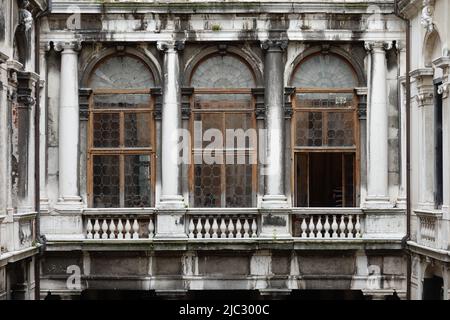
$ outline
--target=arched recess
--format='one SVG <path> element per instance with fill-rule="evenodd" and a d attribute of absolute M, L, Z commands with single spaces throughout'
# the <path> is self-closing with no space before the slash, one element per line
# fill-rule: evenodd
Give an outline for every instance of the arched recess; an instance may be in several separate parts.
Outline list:
<path fill-rule="evenodd" d="M 255 105 L 252 94 L 252 89 L 256 87 L 261 78 L 249 62 L 233 52 L 219 53 L 215 50 L 211 50 L 206 55 L 202 54 L 201 58 L 195 59 L 186 75 L 185 83 L 193 89 L 191 125 L 192 129 L 201 124 L 202 136 L 207 137 L 215 131 L 214 141 L 220 149 L 226 148 L 226 154 L 221 151 L 215 153 L 214 159 L 202 158 L 191 166 L 191 174 L 193 178 L 190 184 L 192 198 L 191 202 L 194 207 L 216 207 L 239 208 L 256 206 L 257 180 L 257 143 L 256 130 Z M 244 135 L 241 140 L 228 137 L 229 131 L 241 130 Z M 194 141 L 192 151 L 193 159 L 199 159 L 203 152 L 195 147 Z"/>
<path fill-rule="evenodd" d="M 264 82 L 262 72 L 262 64 L 259 58 L 252 53 L 242 50 L 233 46 L 227 46 L 226 48 L 222 49 L 217 46 L 209 46 L 211 47 L 204 48 L 197 54 L 192 57 L 186 64 L 184 72 L 183 85 L 186 86 L 191 86 L 191 80 L 197 67 L 201 65 L 206 60 L 216 56 L 229 57 L 236 59 L 241 63 L 245 65 L 252 72 L 254 79 L 255 87 L 263 86 Z"/>
<path fill-rule="evenodd" d="M 108 60 L 113 59 L 116 57 L 126 57 L 129 59 L 136 59 L 147 68 L 148 68 L 153 78 L 152 83 L 153 87 L 161 87 L 161 68 L 156 58 L 147 50 L 142 51 L 134 48 L 127 47 L 122 50 L 113 47 L 105 49 L 91 57 L 84 67 L 80 81 L 81 87 L 89 88 L 91 79 L 94 74 L 104 62 L 108 63 Z"/>
<path fill-rule="evenodd" d="M 367 84 L 366 74 L 364 70 L 364 62 L 354 57 L 346 51 L 338 47 L 332 46 L 325 49 L 321 46 L 315 46 L 307 49 L 297 56 L 291 63 L 286 65 L 285 75 L 289 85 L 293 86 L 292 80 L 302 62 L 309 58 L 319 54 L 326 56 L 327 55 L 331 55 L 340 59 L 353 70 L 357 80 L 355 87 L 365 87 Z"/>
<path fill-rule="evenodd" d="M 291 76 L 289 84 L 296 88 L 296 98 L 293 102 L 292 134 L 293 168 L 295 175 L 293 182 L 293 187 L 295 191 L 295 202 L 297 207 L 357 207 L 359 184 L 360 143 L 359 124 L 357 114 L 357 102 L 354 90 L 361 83 L 351 63 L 341 56 L 330 52 L 315 51 L 301 60 L 295 67 Z"/>
<path fill-rule="evenodd" d="M 433 31 L 426 34 L 424 42 L 423 51 L 424 61 L 424 65 L 427 67 L 431 67 L 434 59 L 438 58 L 442 55 L 441 42 L 440 38 L 439 33 L 435 28 Z"/>

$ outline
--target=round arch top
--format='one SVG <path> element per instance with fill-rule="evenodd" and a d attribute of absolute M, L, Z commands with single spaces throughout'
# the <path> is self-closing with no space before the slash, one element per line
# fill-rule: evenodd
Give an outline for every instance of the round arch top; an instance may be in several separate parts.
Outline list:
<path fill-rule="evenodd" d="M 299 64 L 294 73 L 292 78 L 291 85 L 298 88 L 353 88 L 358 86 L 358 80 L 353 69 L 347 61 L 335 54 L 325 54 L 319 53 L 307 57 Z"/>
<path fill-rule="evenodd" d="M 89 87 L 93 89 L 147 89 L 155 86 L 155 79 L 149 67 L 142 61 L 138 58 L 130 55 L 113 55 L 106 58 L 96 65 L 92 72 L 89 79 Z"/>
<path fill-rule="evenodd" d="M 255 82 L 255 78 L 251 70 L 245 62 L 233 55 L 228 54 L 226 55 L 214 55 L 206 58 L 197 65 L 192 75 L 190 83 L 192 87 L 203 88 L 252 88 L 256 86 Z"/>

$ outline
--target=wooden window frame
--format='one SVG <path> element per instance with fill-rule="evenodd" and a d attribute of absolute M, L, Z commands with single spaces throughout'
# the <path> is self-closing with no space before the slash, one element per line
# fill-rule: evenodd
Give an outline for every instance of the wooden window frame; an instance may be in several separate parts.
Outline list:
<path fill-rule="evenodd" d="M 154 117 L 155 98 L 151 89 L 141 89 L 137 90 L 129 89 L 94 89 L 89 97 L 88 124 L 87 180 L 87 189 L 88 207 L 95 208 L 94 203 L 93 190 L 94 186 L 93 177 L 94 177 L 93 170 L 94 156 L 119 156 L 120 162 L 119 166 L 120 170 L 119 176 L 120 180 L 119 191 L 120 203 L 118 208 L 125 208 L 125 163 L 124 158 L 128 155 L 148 155 L 150 158 L 150 174 L 148 178 L 150 183 L 151 190 L 150 201 L 150 207 L 155 206 L 155 189 L 156 183 L 155 179 L 156 167 L 156 129 Z M 119 114 L 120 124 L 119 123 L 120 138 L 119 147 L 115 148 L 104 148 L 94 147 L 94 114 Z M 135 114 L 142 113 L 150 114 L 150 147 L 125 147 L 125 122 L 124 118 L 126 113 L 131 113 Z M 94 99 L 95 95 L 109 95 L 120 94 L 149 94 L 149 104 L 148 108 L 94 109 Z"/>
<path fill-rule="evenodd" d="M 221 88 L 195 88 L 190 102 L 192 115 L 189 125 L 190 132 L 193 133 L 196 114 L 220 114 L 222 117 L 223 128 L 225 128 L 225 114 L 251 114 L 252 129 L 257 130 L 257 121 L 255 113 L 256 101 L 251 88 L 229 88 L 225 89 Z M 203 110 L 195 107 L 195 95 L 205 95 L 208 94 L 221 94 L 225 95 L 229 94 L 242 95 L 251 95 L 251 107 L 244 109 L 221 109 Z M 192 207 L 195 207 L 195 169 L 194 156 L 197 150 L 195 149 L 194 140 L 194 135 L 191 133 L 191 157 L 189 175 L 189 186 L 192 197 L 190 203 Z M 256 207 L 257 203 L 258 170 L 258 147 L 254 149 L 256 159 L 256 163 L 252 165 L 252 201 L 251 206 L 245 208 Z M 225 147 L 224 150 L 224 163 L 220 165 L 221 169 L 221 206 L 213 207 L 207 207 L 210 208 L 227 208 L 226 203 L 226 160 Z M 251 154 L 247 149 L 245 154 Z M 259 140 L 259 137 L 257 137 L 257 144 Z"/>
<path fill-rule="evenodd" d="M 307 154 L 309 159 L 309 154 L 314 153 L 341 153 L 343 158 L 347 154 L 354 154 L 355 161 L 354 166 L 354 193 L 353 197 L 354 207 L 358 206 L 357 202 L 358 198 L 361 176 L 360 178 L 360 170 L 361 166 L 360 161 L 361 152 L 360 147 L 360 128 L 357 110 L 358 106 L 358 99 L 356 94 L 354 88 L 297 88 L 293 94 L 292 100 L 293 108 L 293 112 L 291 130 L 291 143 L 292 157 L 291 166 L 293 174 L 291 180 L 291 187 L 294 192 L 294 201 L 295 207 L 298 207 L 298 187 L 297 154 Z M 331 112 L 349 112 L 353 113 L 353 131 L 355 146 L 349 147 L 327 147 L 328 138 L 328 130 L 327 113 Z M 297 118 L 300 112 L 321 112 L 323 125 L 322 130 L 322 139 L 324 146 L 318 147 L 296 146 Z M 344 93 L 353 95 L 352 104 L 351 108 L 345 108 L 303 107 L 299 105 L 297 95 L 304 93 Z M 345 207 L 345 191 L 344 184 L 345 176 L 343 173 L 343 207 Z M 307 196 L 308 208 L 309 206 L 309 188 L 308 186 Z M 309 185 L 309 176 L 307 182 Z"/>

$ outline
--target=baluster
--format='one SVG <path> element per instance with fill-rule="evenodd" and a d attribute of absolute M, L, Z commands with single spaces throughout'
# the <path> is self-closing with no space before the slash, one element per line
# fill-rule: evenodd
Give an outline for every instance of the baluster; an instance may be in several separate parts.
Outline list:
<path fill-rule="evenodd" d="M 98 220 L 99 219 L 95 219 L 94 230 L 94 239 L 98 239 L 100 238 L 99 234 L 100 226 Z"/>
<path fill-rule="evenodd" d="M 215 217 L 213 218 L 212 231 L 212 238 L 218 238 L 218 231 L 219 227 L 217 221 L 217 217 Z"/>
<path fill-rule="evenodd" d="M 308 227 L 309 231 L 308 237 L 310 238 L 314 238 L 315 236 L 314 232 L 315 228 L 314 222 L 313 220 L 314 216 L 310 216 L 310 220 L 309 225 Z"/>
<path fill-rule="evenodd" d="M 337 238 L 338 236 L 337 232 L 338 228 L 338 225 L 336 219 L 336 217 L 337 216 L 333 215 L 333 219 L 332 226 L 331 226 L 333 231 L 332 236 L 333 238 Z"/>
<path fill-rule="evenodd" d="M 137 220 L 135 217 L 132 228 L 133 229 L 133 233 L 132 238 L 135 239 L 139 239 L 139 225 Z"/>
<path fill-rule="evenodd" d="M 339 227 L 340 231 L 340 238 L 345 238 L 345 233 L 346 227 L 344 219 L 344 215 L 342 215 L 341 214 Z"/>
<path fill-rule="evenodd" d="M 302 228 L 301 238 L 306 238 L 307 236 L 306 230 L 307 230 L 306 218 L 302 218 L 301 230 Z"/>
<path fill-rule="evenodd" d="M 353 229 L 354 228 L 353 221 L 353 217 L 351 214 L 349 217 L 349 221 L 347 225 L 348 233 L 347 237 L 350 238 L 354 238 Z"/>
<path fill-rule="evenodd" d="M 226 236 L 226 230 L 225 217 L 223 217 L 219 220 L 221 220 L 220 227 L 220 238 L 225 238 Z"/>
<path fill-rule="evenodd" d="M 129 219 L 126 219 L 125 230 L 126 231 L 125 235 L 125 239 L 131 239 L 131 234 L 130 232 L 132 227 L 131 226 Z"/>
<path fill-rule="evenodd" d="M 149 233 L 148 238 L 150 238 L 150 239 L 154 237 L 154 225 L 153 220 L 154 219 L 150 218 L 148 228 Z"/>
<path fill-rule="evenodd" d="M 197 230 L 197 233 L 195 234 L 195 238 L 202 238 L 203 234 L 202 236 L 202 226 L 201 217 L 198 217 L 198 218 L 197 222 L 195 226 L 195 230 Z"/>
<path fill-rule="evenodd" d="M 234 229 L 234 225 L 233 220 L 231 217 L 227 217 L 228 222 L 227 225 L 227 235 L 226 233 L 227 238 L 233 238 Z"/>
<path fill-rule="evenodd" d="M 209 221 L 210 218 L 208 217 L 206 217 L 206 221 L 204 226 L 205 230 L 205 238 L 211 238 L 211 232 L 210 234 L 211 229 L 211 225 Z"/>
<path fill-rule="evenodd" d="M 329 234 L 330 230 L 331 226 L 330 227 L 329 218 L 327 214 L 326 217 L 324 227 L 325 232 L 324 233 L 324 237 L 326 238 L 330 238 L 330 232 Z"/>
<path fill-rule="evenodd" d="M 114 219 L 111 219 L 109 227 L 109 233 L 110 231 L 109 237 L 110 239 L 114 239 L 116 238 L 115 233 L 116 228 L 115 226 Z"/>
<path fill-rule="evenodd" d="M 251 229 L 252 231 L 252 237 L 255 238 L 257 237 L 257 229 L 256 218 L 253 218 L 252 221 Z"/>
<path fill-rule="evenodd" d="M 123 225 L 122 220 L 120 217 L 119 219 L 117 228 L 118 232 L 117 238 L 119 239 L 123 239 L 124 238 L 123 233 L 123 229 L 124 229 Z"/>
<path fill-rule="evenodd" d="M 108 232 L 108 226 L 106 220 L 107 219 L 103 219 L 103 221 L 101 227 L 102 233 L 101 238 L 103 239 L 107 239 L 108 237 L 107 230 Z"/>
<path fill-rule="evenodd" d="M 360 219 L 359 215 L 356 215 L 356 220 L 355 229 L 356 233 L 355 236 L 356 238 L 360 238 L 361 236 L 361 232 L 360 234 L 361 228 Z"/>
<path fill-rule="evenodd" d="M 92 233 L 93 227 L 92 222 L 90 218 L 88 218 L 87 225 L 87 239 L 91 239 L 93 238 L 93 234 Z"/>
<path fill-rule="evenodd" d="M 236 225 L 236 238 L 242 238 L 242 224 L 239 217 L 238 217 Z"/>
<path fill-rule="evenodd" d="M 316 237 L 317 238 L 323 238 L 322 229 L 323 231 L 323 226 L 321 220 L 321 216 L 319 214 L 318 218 L 318 221 L 316 225 L 317 232 Z"/>
<path fill-rule="evenodd" d="M 249 230 L 250 226 L 248 222 L 248 219 L 246 218 L 245 217 L 244 222 L 245 220 L 243 228 L 244 229 L 244 233 L 243 237 L 245 238 L 249 238 Z"/>
<path fill-rule="evenodd" d="M 195 226 L 193 221 L 193 217 L 190 218 L 189 229 L 189 238 L 194 238 L 194 234 Z"/>

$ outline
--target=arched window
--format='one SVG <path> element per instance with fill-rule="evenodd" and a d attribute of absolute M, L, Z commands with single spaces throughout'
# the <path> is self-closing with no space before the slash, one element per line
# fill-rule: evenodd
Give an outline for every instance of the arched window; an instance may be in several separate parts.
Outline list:
<path fill-rule="evenodd" d="M 89 81 L 89 85 L 93 90 L 89 111 L 88 189 L 90 206 L 99 208 L 122 207 L 148 207 L 153 205 L 153 169 L 154 147 L 153 100 L 150 88 L 154 88 L 154 78 L 148 67 L 139 59 L 126 55 L 110 57 L 100 63 L 94 70 Z"/>
<path fill-rule="evenodd" d="M 316 54 L 308 57 L 298 65 L 292 78 L 291 85 L 297 88 L 294 106 L 293 131 L 293 144 L 294 160 L 296 205 L 303 207 L 351 207 L 356 205 L 358 154 L 357 112 L 354 89 L 358 84 L 354 71 L 347 61 L 334 54 Z"/>
<path fill-rule="evenodd" d="M 195 69 L 191 78 L 191 85 L 194 89 L 193 110 L 193 127 L 196 135 L 201 135 L 201 139 L 195 139 L 193 146 L 193 155 L 194 163 L 192 167 L 193 173 L 192 189 L 193 193 L 193 203 L 195 207 L 250 207 L 256 205 L 256 140 L 254 106 L 251 90 L 255 85 L 254 75 L 245 62 L 233 55 L 213 55 L 202 61 Z"/>

